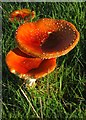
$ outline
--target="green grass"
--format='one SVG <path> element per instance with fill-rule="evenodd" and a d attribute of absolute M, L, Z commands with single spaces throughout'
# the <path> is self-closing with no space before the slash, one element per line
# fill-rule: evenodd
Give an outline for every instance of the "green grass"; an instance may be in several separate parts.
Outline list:
<path fill-rule="evenodd" d="M 40 116 L 40 118 L 46 119 L 67 120 L 85 120 L 86 118 L 86 21 L 85 17 L 86 13 L 86 3 L 52 3 L 42 3 L 44 2 L 36 3 L 19 3 L 15 2 L 17 3 L 2 3 L 3 10 L 1 11 L 3 12 L 2 19 L 2 29 L 3 33 L 2 46 L 2 58 L 3 62 L 2 67 L 3 76 L 2 91 L 2 97 L 3 95 L 2 104 L 3 105 L 2 118 L 4 120 L 27 120 L 35 118 L 37 118 L 37 116 L 32 108 L 32 106 L 35 108 L 36 113 Z M 80 33 L 80 40 L 77 46 L 70 52 L 66 55 L 58 58 L 57 61 L 57 66 L 55 70 L 50 74 L 43 78 L 39 79 L 36 86 L 32 88 L 28 89 L 24 86 L 21 86 L 23 84 L 22 83 L 20 79 L 16 76 L 10 73 L 6 65 L 5 60 L 6 55 L 10 49 L 12 49 L 16 46 L 15 41 L 15 30 L 18 28 L 19 24 L 18 22 L 14 24 L 9 22 L 9 15 L 12 11 L 17 9 L 21 9 L 22 8 L 30 8 L 30 9 L 35 11 L 36 12 L 36 16 L 35 20 L 37 20 L 40 18 L 46 17 L 59 19 L 63 19 L 73 23 L 76 27 Z M 23 94 L 22 94 L 21 89 L 22 89 L 28 97 L 29 101 L 27 100 Z M 32 105 L 31 107 L 30 102 Z"/>

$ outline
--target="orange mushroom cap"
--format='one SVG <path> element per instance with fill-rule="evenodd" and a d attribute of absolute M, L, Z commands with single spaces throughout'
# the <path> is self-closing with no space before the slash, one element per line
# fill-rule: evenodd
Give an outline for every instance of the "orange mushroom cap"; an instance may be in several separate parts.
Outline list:
<path fill-rule="evenodd" d="M 11 13 L 10 16 L 9 20 L 10 20 L 12 23 L 15 19 L 19 21 L 22 19 L 29 20 L 34 18 L 35 16 L 35 12 L 28 9 L 22 9 L 20 10 L 16 10 Z"/>
<path fill-rule="evenodd" d="M 43 77 L 54 70 L 56 66 L 56 59 L 54 58 L 46 60 L 45 58 L 45 60 L 38 58 L 33 57 L 22 52 L 19 48 L 16 48 L 14 49 L 9 52 L 8 53 L 6 57 L 6 63 L 10 71 L 11 72 L 18 75 L 19 77 L 26 80 L 30 78 L 38 79 L 39 78 Z"/>
<path fill-rule="evenodd" d="M 20 25 L 16 32 L 16 42 L 17 42 L 20 49 L 24 52 L 28 54 L 30 53 L 31 54 L 38 57 L 43 58 L 52 58 L 61 56 L 66 54 L 70 51 L 75 47 L 79 40 L 80 35 L 78 31 L 75 26 L 71 23 L 67 21 L 63 20 L 59 20 L 47 18 L 42 18 L 44 19 L 39 19 L 39 20 L 35 22 L 31 22 Z"/>

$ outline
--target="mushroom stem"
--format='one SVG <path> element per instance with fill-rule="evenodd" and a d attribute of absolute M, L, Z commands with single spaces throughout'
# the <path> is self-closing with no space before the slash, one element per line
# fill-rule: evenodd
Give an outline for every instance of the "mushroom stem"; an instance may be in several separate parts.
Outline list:
<path fill-rule="evenodd" d="M 30 78 L 29 81 L 29 85 L 30 87 L 35 85 L 35 83 L 36 79 L 32 78 Z"/>

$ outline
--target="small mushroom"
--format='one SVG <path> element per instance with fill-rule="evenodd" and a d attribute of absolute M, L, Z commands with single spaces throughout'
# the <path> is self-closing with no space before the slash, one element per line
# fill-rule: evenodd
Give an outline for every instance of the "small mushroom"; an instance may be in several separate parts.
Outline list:
<path fill-rule="evenodd" d="M 28 54 L 31 54 L 37 57 L 48 59 L 61 56 L 66 54 L 74 48 L 77 44 L 79 40 L 80 36 L 79 32 L 78 31 L 75 26 L 71 23 L 67 21 L 63 20 L 59 20 L 47 18 L 42 18 L 44 19 L 39 19 L 38 21 L 34 22 L 25 23 L 22 25 L 20 25 L 16 32 L 16 41 L 18 45 L 19 48 L 24 52 Z"/>
<path fill-rule="evenodd" d="M 28 9 L 23 9 L 19 10 L 16 10 L 11 13 L 10 16 L 9 20 L 12 22 L 16 19 L 17 21 L 21 21 L 19 20 L 23 19 L 27 21 L 34 18 L 35 16 L 35 12 Z"/>
<path fill-rule="evenodd" d="M 9 51 L 6 57 L 6 63 L 11 73 L 13 73 L 17 75 L 21 78 L 25 80 L 30 80 L 30 84 L 32 85 L 31 81 L 32 82 L 35 82 L 33 81 L 39 78 L 43 77 L 50 73 L 55 69 L 56 65 L 56 59 L 54 58 L 48 59 L 44 59 L 44 60 L 40 58 L 33 57 L 22 52 L 19 48 L 15 48 L 15 49 Z"/>

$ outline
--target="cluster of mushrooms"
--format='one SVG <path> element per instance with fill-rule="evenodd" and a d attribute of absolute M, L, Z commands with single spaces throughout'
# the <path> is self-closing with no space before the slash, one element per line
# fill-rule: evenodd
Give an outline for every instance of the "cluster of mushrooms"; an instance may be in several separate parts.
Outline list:
<path fill-rule="evenodd" d="M 13 22 L 16 17 L 17 20 L 24 19 L 25 19 L 25 22 L 21 25 L 20 25 L 16 31 L 16 35 L 15 39 L 17 44 L 17 47 L 14 49 L 9 51 L 7 55 L 6 56 L 6 63 L 11 73 L 13 73 L 17 75 L 21 78 L 27 81 L 28 79 L 30 83 L 30 86 L 39 78 L 43 77 L 50 73 L 55 69 L 56 65 L 56 58 L 66 54 L 74 48 L 78 42 L 80 37 L 80 35 L 78 31 L 75 26 L 71 23 L 67 21 L 63 20 L 59 20 L 50 18 L 43 18 L 38 20 L 34 22 L 28 22 L 29 19 L 33 19 L 35 16 L 35 12 L 27 9 L 23 9 L 21 10 L 17 10 L 11 13 L 10 21 L 12 21 Z"/>

